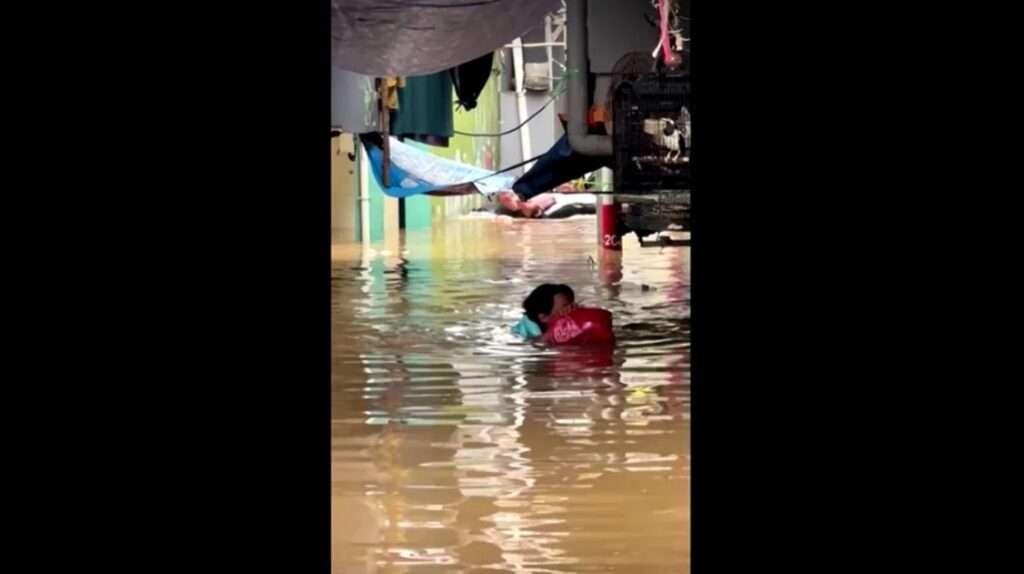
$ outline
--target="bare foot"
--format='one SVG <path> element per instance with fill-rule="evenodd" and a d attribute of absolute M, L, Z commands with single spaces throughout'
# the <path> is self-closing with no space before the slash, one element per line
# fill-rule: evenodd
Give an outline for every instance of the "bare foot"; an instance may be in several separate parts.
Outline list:
<path fill-rule="evenodd" d="M 532 218 L 538 216 L 542 210 L 542 206 L 538 206 L 528 201 L 522 201 L 516 193 L 510 190 L 506 190 L 501 192 L 497 195 L 497 199 L 501 205 L 509 211 L 521 213 L 528 218 Z"/>
<path fill-rule="evenodd" d="M 504 190 L 497 195 L 497 199 L 500 204 L 508 210 L 516 212 L 521 211 L 522 207 L 522 203 L 517 194 L 511 190 Z"/>

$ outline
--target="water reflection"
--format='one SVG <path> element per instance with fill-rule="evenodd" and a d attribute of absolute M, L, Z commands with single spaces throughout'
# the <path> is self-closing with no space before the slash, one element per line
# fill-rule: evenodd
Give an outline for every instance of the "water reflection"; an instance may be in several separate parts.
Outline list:
<path fill-rule="evenodd" d="M 689 572 L 689 248 L 650 249 L 627 242 L 623 256 L 597 251 L 593 219 L 553 222 L 457 221 L 438 230 L 406 234 L 404 241 L 365 252 L 357 246 L 336 245 L 332 284 L 332 413 L 333 571 L 338 573 L 515 572 Z M 573 285 L 578 300 L 613 310 L 619 343 L 614 352 L 596 353 L 570 349 L 541 349 L 515 338 L 508 329 L 519 317 L 522 298 L 535 284 L 555 280 Z"/>

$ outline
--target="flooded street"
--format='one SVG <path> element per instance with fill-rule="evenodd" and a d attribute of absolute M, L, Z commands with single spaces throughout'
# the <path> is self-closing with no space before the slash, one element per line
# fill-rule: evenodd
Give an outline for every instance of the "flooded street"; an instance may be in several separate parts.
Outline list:
<path fill-rule="evenodd" d="M 409 232 L 391 244 L 375 244 L 367 257 L 358 245 L 334 245 L 332 252 L 332 569 L 336 573 L 450 573 L 689 572 L 690 458 L 689 299 L 689 247 L 643 248 L 629 235 L 621 257 L 602 257 L 597 243 L 594 217 L 560 221 L 456 220 L 423 232 Z M 577 302 L 612 310 L 619 344 L 613 354 L 534 347 L 509 332 L 521 315 L 521 301 L 536 285 L 546 282 L 568 283 L 575 290 Z"/>

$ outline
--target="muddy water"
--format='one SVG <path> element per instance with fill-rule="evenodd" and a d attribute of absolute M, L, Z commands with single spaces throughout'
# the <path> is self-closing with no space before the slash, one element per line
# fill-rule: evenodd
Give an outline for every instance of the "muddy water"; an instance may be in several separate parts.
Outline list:
<path fill-rule="evenodd" d="M 599 255 L 593 218 L 548 222 L 451 221 L 438 231 L 408 232 L 403 239 L 364 254 L 358 246 L 334 245 L 332 279 L 332 568 L 335 573 L 438 573 L 689 572 L 689 411 L 689 248 L 642 248 L 628 237 L 621 258 Z M 580 302 L 613 310 L 619 346 L 610 354 L 536 348 L 510 334 L 523 298 L 536 284 L 554 281 L 571 284 Z"/>

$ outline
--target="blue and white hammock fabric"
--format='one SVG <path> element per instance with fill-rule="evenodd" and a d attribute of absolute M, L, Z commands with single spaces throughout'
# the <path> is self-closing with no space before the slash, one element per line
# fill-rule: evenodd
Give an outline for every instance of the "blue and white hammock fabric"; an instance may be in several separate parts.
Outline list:
<path fill-rule="evenodd" d="M 372 142 L 362 140 L 367 152 L 372 173 L 385 194 L 391 197 L 400 198 L 421 194 L 442 195 L 456 195 L 478 192 L 491 199 L 499 191 L 511 188 L 516 176 L 505 173 L 497 173 L 436 156 L 390 137 L 390 187 L 384 187 L 382 181 L 383 150 Z"/>

